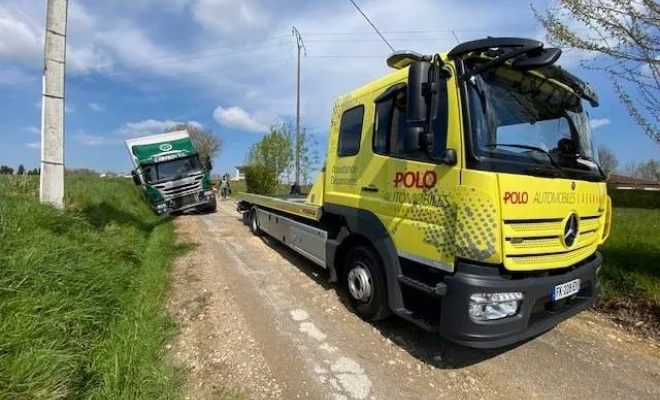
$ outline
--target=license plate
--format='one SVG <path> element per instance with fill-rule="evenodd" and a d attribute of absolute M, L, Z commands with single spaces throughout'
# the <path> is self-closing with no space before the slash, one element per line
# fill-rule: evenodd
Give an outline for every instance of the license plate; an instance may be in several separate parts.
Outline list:
<path fill-rule="evenodd" d="M 577 279 L 555 286 L 552 295 L 552 300 L 554 301 L 562 299 L 573 295 L 579 292 L 580 288 L 580 279 Z"/>

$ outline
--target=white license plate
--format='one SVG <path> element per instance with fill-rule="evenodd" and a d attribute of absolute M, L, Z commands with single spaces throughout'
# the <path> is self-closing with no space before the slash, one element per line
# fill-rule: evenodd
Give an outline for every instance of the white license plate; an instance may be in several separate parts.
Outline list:
<path fill-rule="evenodd" d="M 573 295 L 579 292 L 580 288 L 580 279 L 577 279 L 555 286 L 552 295 L 552 300 L 554 301 L 562 299 Z"/>

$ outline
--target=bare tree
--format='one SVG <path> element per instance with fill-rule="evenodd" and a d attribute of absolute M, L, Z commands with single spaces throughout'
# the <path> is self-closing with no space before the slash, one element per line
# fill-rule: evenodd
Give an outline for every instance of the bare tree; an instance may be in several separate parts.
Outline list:
<path fill-rule="evenodd" d="M 201 160 L 205 163 L 209 163 L 217 156 L 221 153 L 223 145 L 222 139 L 213 133 L 213 131 L 209 129 L 205 129 L 199 125 L 195 124 L 185 123 L 183 124 L 177 124 L 166 129 L 165 132 L 170 132 L 182 130 L 187 130 L 199 154 Z"/>
<path fill-rule="evenodd" d="M 620 172 L 623 175 L 629 177 L 637 177 L 638 169 L 639 164 L 634 161 L 630 161 L 625 164 Z"/>
<path fill-rule="evenodd" d="M 618 160 L 613 152 L 604 146 L 599 146 L 597 150 L 598 154 L 598 157 L 601 168 L 607 177 L 608 177 L 617 169 L 618 165 Z"/>
<path fill-rule="evenodd" d="M 656 180 L 660 180 L 660 162 L 653 160 L 648 160 L 648 161 L 640 163 L 637 168 L 636 175 L 643 179 Z"/>
<path fill-rule="evenodd" d="M 535 14 L 546 29 L 548 39 L 554 44 L 589 51 L 600 57 L 581 63 L 584 67 L 603 71 L 609 75 L 619 98 L 635 121 L 652 140 L 660 145 L 660 59 L 658 55 L 660 51 L 660 4 L 655 0 L 558 0 L 559 7 L 552 7 L 541 12 L 533 8 Z"/>

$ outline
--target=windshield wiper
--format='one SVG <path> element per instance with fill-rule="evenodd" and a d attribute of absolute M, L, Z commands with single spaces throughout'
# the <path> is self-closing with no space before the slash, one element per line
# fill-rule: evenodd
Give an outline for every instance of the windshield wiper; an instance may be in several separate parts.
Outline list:
<path fill-rule="evenodd" d="M 546 155 L 553 167 L 555 167 L 559 173 L 560 177 L 564 177 L 565 175 L 563 168 L 559 164 L 559 163 L 555 161 L 551 154 L 546 150 L 542 148 L 534 146 L 515 144 L 497 143 L 489 144 L 485 146 L 490 148 L 503 147 L 508 147 L 524 149 L 538 152 Z"/>

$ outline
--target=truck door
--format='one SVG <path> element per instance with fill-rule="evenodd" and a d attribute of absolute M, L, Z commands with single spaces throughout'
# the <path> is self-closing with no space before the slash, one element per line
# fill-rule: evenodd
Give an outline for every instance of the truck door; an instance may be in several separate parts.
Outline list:
<path fill-rule="evenodd" d="M 455 149 L 459 158 L 461 132 L 457 92 L 454 78 L 446 78 L 439 82 L 436 105 L 432 112 L 434 140 L 432 150 L 419 149 L 415 151 L 405 151 L 404 142 L 408 126 L 405 82 L 399 82 L 381 91 L 378 96 L 390 90 L 389 97 L 374 104 L 373 128 L 367 133 L 373 137 L 369 142 L 370 149 L 361 156 L 368 159 L 359 185 L 362 190 L 359 207 L 371 211 L 378 216 L 388 230 L 400 256 L 437 268 L 452 271 L 454 259 L 453 247 L 456 218 L 453 195 L 459 185 L 460 173 L 460 158 L 455 165 L 442 164 L 433 153 L 448 148 Z M 437 142 L 437 138 L 446 138 L 447 144 Z"/>

